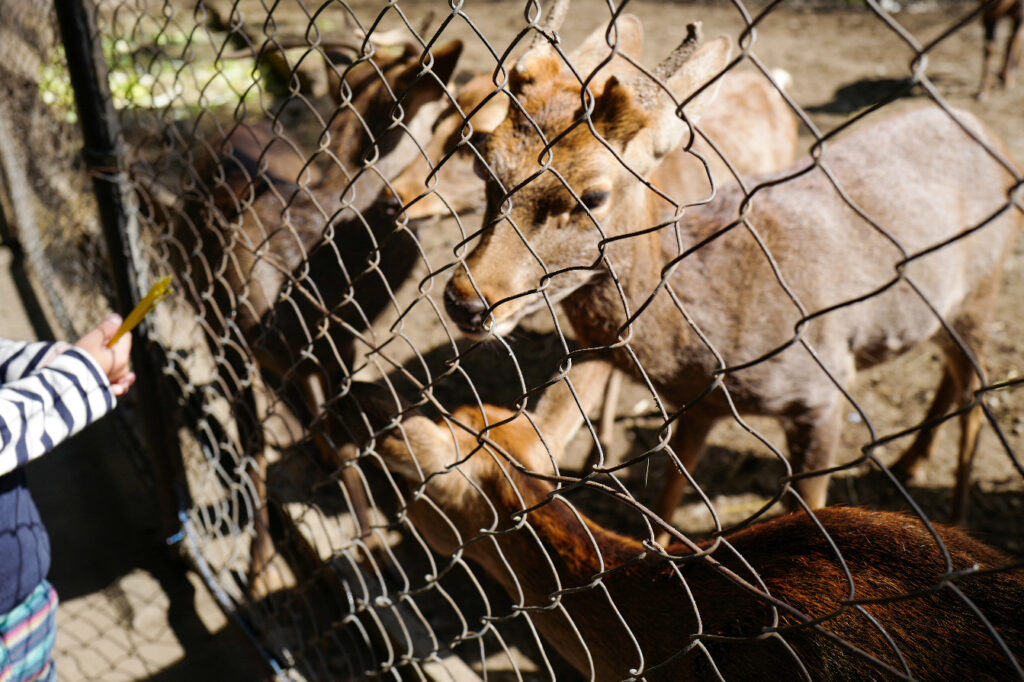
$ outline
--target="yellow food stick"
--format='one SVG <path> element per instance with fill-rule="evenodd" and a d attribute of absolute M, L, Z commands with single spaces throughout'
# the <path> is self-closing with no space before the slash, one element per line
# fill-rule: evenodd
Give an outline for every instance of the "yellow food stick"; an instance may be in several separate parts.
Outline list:
<path fill-rule="evenodd" d="M 122 323 L 107 345 L 112 348 L 123 335 L 133 330 L 155 307 L 158 303 L 172 291 L 171 283 L 172 277 L 166 276 L 155 283 L 141 302 L 136 306 Z"/>

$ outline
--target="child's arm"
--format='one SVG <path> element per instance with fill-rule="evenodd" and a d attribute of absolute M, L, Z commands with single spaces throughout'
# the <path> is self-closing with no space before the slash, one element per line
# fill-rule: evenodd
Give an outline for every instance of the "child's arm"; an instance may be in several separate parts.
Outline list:
<path fill-rule="evenodd" d="M 7 354 L 8 367 L 33 367 L 19 378 L 0 385 L 0 475 L 5 474 L 52 449 L 59 443 L 106 414 L 116 405 L 116 396 L 123 395 L 135 380 L 127 361 L 132 339 L 128 334 L 110 349 L 104 347 L 117 328 L 121 320 L 113 315 L 72 346 L 63 346 L 66 350 L 53 358 L 44 367 L 40 358 L 50 355 L 50 351 L 37 344 L 21 344 L 21 349 Z"/>
<path fill-rule="evenodd" d="M 35 370 L 45 366 L 57 355 L 67 349 L 71 345 L 64 342 L 54 342 L 48 341 L 32 342 L 16 341 L 0 338 L 0 385 L 18 379 Z"/>

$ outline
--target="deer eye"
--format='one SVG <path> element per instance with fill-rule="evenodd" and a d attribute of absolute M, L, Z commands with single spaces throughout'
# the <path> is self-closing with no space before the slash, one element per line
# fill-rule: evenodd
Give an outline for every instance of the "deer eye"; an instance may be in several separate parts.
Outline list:
<path fill-rule="evenodd" d="M 579 199 L 585 207 L 590 210 L 598 209 L 606 204 L 610 197 L 610 191 L 606 190 L 596 190 L 584 192 Z"/>

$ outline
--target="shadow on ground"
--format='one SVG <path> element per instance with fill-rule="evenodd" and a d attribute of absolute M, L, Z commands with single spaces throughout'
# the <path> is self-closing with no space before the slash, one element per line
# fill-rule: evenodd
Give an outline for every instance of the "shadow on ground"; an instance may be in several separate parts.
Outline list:
<path fill-rule="evenodd" d="M 269 678 L 269 672 L 246 637 L 232 625 L 211 633 L 196 611 L 196 591 L 183 561 L 176 559 L 162 537 L 155 500 L 119 444 L 118 421 L 111 415 L 28 467 L 30 486 L 51 538 L 52 558 L 50 580 L 57 588 L 63 607 L 77 599 L 100 594 L 112 605 L 110 623 L 96 609 L 77 615 L 73 607 L 61 617 L 64 642 L 76 642 L 94 658 L 77 671 L 62 667 L 64 679 L 110 679 L 115 670 L 119 675 L 128 668 L 158 671 L 148 677 L 133 677 L 168 682 L 208 680 L 249 682 Z M 125 577 L 138 572 L 148 573 L 145 592 L 125 594 Z M 146 628 L 154 602 L 166 610 L 166 623 Z M 101 638 L 103 642 L 88 642 L 90 636 Z M 123 636 L 112 632 L 123 627 Z M 58 653 L 63 648 L 59 636 Z M 108 646 L 115 639 L 117 647 Z"/>

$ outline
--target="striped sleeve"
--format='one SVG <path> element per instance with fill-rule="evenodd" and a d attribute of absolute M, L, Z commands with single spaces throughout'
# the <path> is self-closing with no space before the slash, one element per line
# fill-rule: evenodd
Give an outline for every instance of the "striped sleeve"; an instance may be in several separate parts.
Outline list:
<path fill-rule="evenodd" d="M 70 347 L 66 342 L 30 342 L 16 341 L 0 338 L 0 384 L 18 379 L 44 366 L 60 353 Z"/>
<path fill-rule="evenodd" d="M 4 383 L 0 388 L 0 475 L 5 474 L 40 456 L 113 409 L 116 403 L 106 375 L 92 357 L 77 348 L 72 347 L 51 360 L 46 366 Z M 27 344 L 22 356 L 33 356 L 32 349 L 36 344 Z"/>

